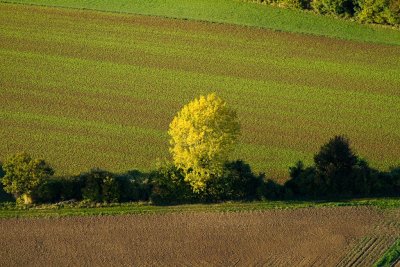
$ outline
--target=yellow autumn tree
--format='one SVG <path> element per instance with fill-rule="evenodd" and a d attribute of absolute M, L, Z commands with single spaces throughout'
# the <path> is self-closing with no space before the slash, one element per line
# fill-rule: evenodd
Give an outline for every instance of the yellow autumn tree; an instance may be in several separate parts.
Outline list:
<path fill-rule="evenodd" d="M 183 107 L 170 124 L 168 133 L 171 137 L 170 142 L 170 150 L 175 165 L 183 170 L 185 175 L 185 181 L 189 182 L 194 192 L 199 192 L 204 189 L 208 180 L 218 175 L 222 174 L 224 165 L 228 159 L 229 154 L 232 150 L 240 133 L 240 125 L 238 121 L 236 112 L 232 109 L 220 98 L 214 93 L 205 96 L 201 96 Z"/>

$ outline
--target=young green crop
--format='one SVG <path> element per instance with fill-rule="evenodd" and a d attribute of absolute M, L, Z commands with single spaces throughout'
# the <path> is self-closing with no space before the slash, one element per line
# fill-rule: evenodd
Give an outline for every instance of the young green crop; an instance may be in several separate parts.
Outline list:
<path fill-rule="evenodd" d="M 137 168 L 144 170 L 154 169 L 156 159 L 168 157 L 168 125 L 182 106 L 200 95 L 214 91 L 235 108 L 242 127 L 238 148 L 231 157 L 246 160 L 256 172 L 265 172 L 268 177 L 287 178 L 289 166 L 302 159 L 308 165 L 323 142 L 336 134 L 346 134 L 361 157 L 367 158 L 372 167 L 385 168 L 399 164 L 397 148 L 400 144 L 400 99 L 400 51 L 397 46 L 377 45 L 271 31 L 246 27 L 165 19 L 161 18 L 20 5 L 0 4 L 0 116 L 0 159 L 21 151 L 26 151 L 50 161 L 59 174 L 75 174 L 97 167 L 116 172 Z"/>
<path fill-rule="evenodd" d="M 400 45 L 400 31 L 393 29 L 368 25 L 362 25 L 356 22 L 345 21 L 326 16 L 316 15 L 310 12 L 304 12 L 296 10 L 285 9 L 241 1 L 231 0 L 161 0 L 143 1 L 137 0 L 85 1 L 63 0 L 2 0 L 2 2 L 8 2 L 39 5 L 98 10 L 102 11 L 148 15 L 224 23 L 234 24 L 271 29 L 279 31 L 302 33 L 332 37 L 336 38 L 370 42 L 392 44 Z"/>

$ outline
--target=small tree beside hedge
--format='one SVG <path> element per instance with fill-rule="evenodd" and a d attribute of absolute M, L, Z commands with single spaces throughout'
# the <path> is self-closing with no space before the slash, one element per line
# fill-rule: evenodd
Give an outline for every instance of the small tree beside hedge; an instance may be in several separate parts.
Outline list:
<path fill-rule="evenodd" d="M 51 177 L 55 173 L 52 167 L 42 159 L 35 159 L 26 153 L 19 153 L 10 157 L 4 162 L 3 167 L 5 174 L 1 181 L 6 192 L 13 194 L 15 198 L 19 201 L 29 204 L 33 202 L 32 193 L 39 185 Z"/>
<path fill-rule="evenodd" d="M 158 168 L 149 174 L 135 170 L 120 174 L 116 174 L 100 169 L 95 169 L 77 176 L 67 177 L 53 177 L 54 170 L 43 160 L 35 160 L 25 153 L 12 156 L 4 163 L 4 170 L 0 167 L 0 178 L 7 192 L 11 192 L 18 198 L 25 194 L 30 200 L 42 203 L 51 203 L 70 200 L 84 200 L 95 202 L 151 201 L 155 204 L 174 204 L 204 202 L 214 202 L 231 200 L 286 199 L 312 198 L 317 199 L 380 196 L 400 196 L 400 167 L 392 168 L 388 171 L 380 171 L 369 166 L 368 162 L 362 159 L 353 151 L 347 138 L 343 136 L 335 136 L 322 146 L 319 151 L 314 157 L 314 165 L 306 166 L 300 161 L 288 169 L 290 178 L 283 186 L 270 179 L 266 180 L 265 175 L 261 174 L 256 175 L 251 169 L 250 165 L 241 160 L 225 162 L 219 175 L 214 174 L 207 179 L 202 190 L 194 192 L 191 183 L 185 179 L 185 172 L 172 163 L 166 162 L 159 164 Z M 7 200 L 7 194 L 0 189 L 0 200 Z"/>

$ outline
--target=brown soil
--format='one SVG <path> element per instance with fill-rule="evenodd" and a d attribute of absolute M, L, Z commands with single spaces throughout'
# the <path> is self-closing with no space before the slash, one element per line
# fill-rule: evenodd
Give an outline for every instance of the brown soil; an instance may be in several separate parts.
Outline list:
<path fill-rule="evenodd" d="M 340 208 L 316 208 L 292 210 L 278 210 L 232 213 L 178 213 L 147 215 L 54 218 L 50 219 L 0 219 L 0 266 L 133 266 L 163 265 L 174 266 L 250 266 L 333 266 L 339 264 L 343 266 L 357 266 L 376 261 L 380 256 L 381 251 L 373 250 L 366 256 L 351 251 L 359 251 L 360 244 L 373 243 L 371 239 L 399 236 L 399 229 L 396 222 L 389 223 L 393 216 L 377 209 L 362 207 L 344 207 Z M 361 246 L 361 250 L 369 250 Z"/>

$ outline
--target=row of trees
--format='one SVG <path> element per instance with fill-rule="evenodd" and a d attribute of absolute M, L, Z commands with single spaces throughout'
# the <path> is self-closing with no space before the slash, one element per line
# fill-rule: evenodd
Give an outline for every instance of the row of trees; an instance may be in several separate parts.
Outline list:
<path fill-rule="evenodd" d="M 289 168 L 290 178 L 283 186 L 270 179 L 267 180 L 264 174 L 255 174 L 249 165 L 242 160 L 230 161 L 229 155 L 237 141 L 240 131 L 240 125 L 235 111 L 230 108 L 227 103 L 213 93 L 206 97 L 202 96 L 183 107 L 171 123 L 169 129 L 172 160 L 160 163 L 155 171 L 148 173 L 133 171 L 122 174 L 116 174 L 98 169 L 70 177 L 54 177 L 54 169 L 42 159 L 35 159 L 25 153 L 17 154 L 6 160 L 2 166 L 1 179 L 4 191 L 11 194 L 20 202 L 26 203 L 37 202 L 55 202 L 72 199 L 99 202 L 148 201 L 161 204 L 166 203 L 208 202 L 230 200 L 313 198 L 368 196 L 400 196 L 400 168 L 394 168 L 387 172 L 382 172 L 372 168 L 351 150 L 348 139 L 343 136 L 336 136 L 323 146 L 314 158 L 314 166 L 305 167 L 301 161 Z M 0 196 L 5 194 L 0 191 Z"/>
<path fill-rule="evenodd" d="M 87 200 L 93 202 L 121 202 L 145 200 L 149 200 L 149 195 L 151 191 L 150 184 L 148 181 L 149 175 L 135 170 L 121 174 L 117 174 L 96 168 L 75 176 L 66 176 L 58 177 L 54 176 L 54 169 L 42 159 L 34 159 L 26 153 L 19 153 L 8 158 L 0 168 L 0 176 L 2 184 L 0 187 L 0 200 L 5 201 L 16 199 L 18 203 L 30 204 L 34 202 L 43 203 L 52 203 L 71 200 Z M 39 161 L 41 164 L 34 164 Z"/>
<path fill-rule="evenodd" d="M 317 13 L 325 15 L 331 15 L 354 19 L 362 23 L 371 23 L 393 25 L 400 25 L 400 0 L 252 0 L 258 2 L 292 8 L 307 10 L 312 10 Z"/>
<path fill-rule="evenodd" d="M 173 204 L 189 202 L 210 202 L 228 200 L 256 199 L 259 194 L 258 190 L 263 183 L 264 175 L 255 176 L 249 165 L 240 160 L 227 163 L 223 167 L 223 173 L 207 180 L 202 190 L 194 189 L 185 177 L 185 171 L 168 162 L 161 163 L 155 171 L 145 173 L 135 170 L 120 174 L 114 173 L 96 168 L 75 176 L 67 176 L 59 177 L 53 176 L 54 170 L 43 159 L 34 159 L 26 153 L 18 153 L 7 159 L 3 164 L 0 175 L 2 184 L 0 188 L 0 199 L 4 201 L 16 199 L 18 203 L 28 204 L 33 203 L 53 203 L 71 200 L 77 201 L 84 200 L 95 202 L 106 202 L 151 201 L 157 204 Z M 41 164 L 33 164 L 33 162 L 41 162 Z"/>
<path fill-rule="evenodd" d="M 2 171 L 0 175 L 3 187 L 0 187 L 0 200 L 11 201 L 14 197 L 20 203 L 52 203 L 71 200 L 87 200 L 93 202 L 108 202 L 151 201 L 156 204 L 170 204 L 204 202 L 212 202 L 229 200 L 294 199 L 323 199 L 376 196 L 400 196 L 400 167 L 392 168 L 388 171 L 383 172 L 370 167 L 367 162 L 353 153 L 346 138 L 342 136 L 336 136 L 323 146 L 314 158 L 314 165 L 306 167 L 301 161 L 289 168 L 290 179 L 282 185 L 275 182 L 271 179 L 267 179 L 263 173 L 259 174 L 252 172 L 250 165 L 241 160 L 226 162 L 221 173 L 217 175 L 212 175 L 205 181 L 202 190 L 194 189 L 186 177 L 184 170 L 169 162 L 164 162 L 155 170 L 149 173 L 143 173 L 136 170 L 118 174 L 99 169 L 94 169 L 76 176 L 54 177 L 54 171 L 45 161 L 38 159 L 33 159 L 26 153 L 16 154 L 4 162 Z"/>
<path fill-rule="evenodd" d="M 314 165 L 307 167 L 300 161 L 294 166 L 289 168 L 290 178 L 284 185 L 285 189 L 290 191 L 294 196 L 313 197 L 313 198 L 343 196 L 345 197 L 358 196 L 400 196 L 400 167 L 392 168 L 387 172 L 382 172 L 369 166 L 368 162 L 354 153 L 350 147 L 348 139 L 342 136 L 336 136 L 326 144 L 322 146 L 319 152 L 314 157 Z"/>

